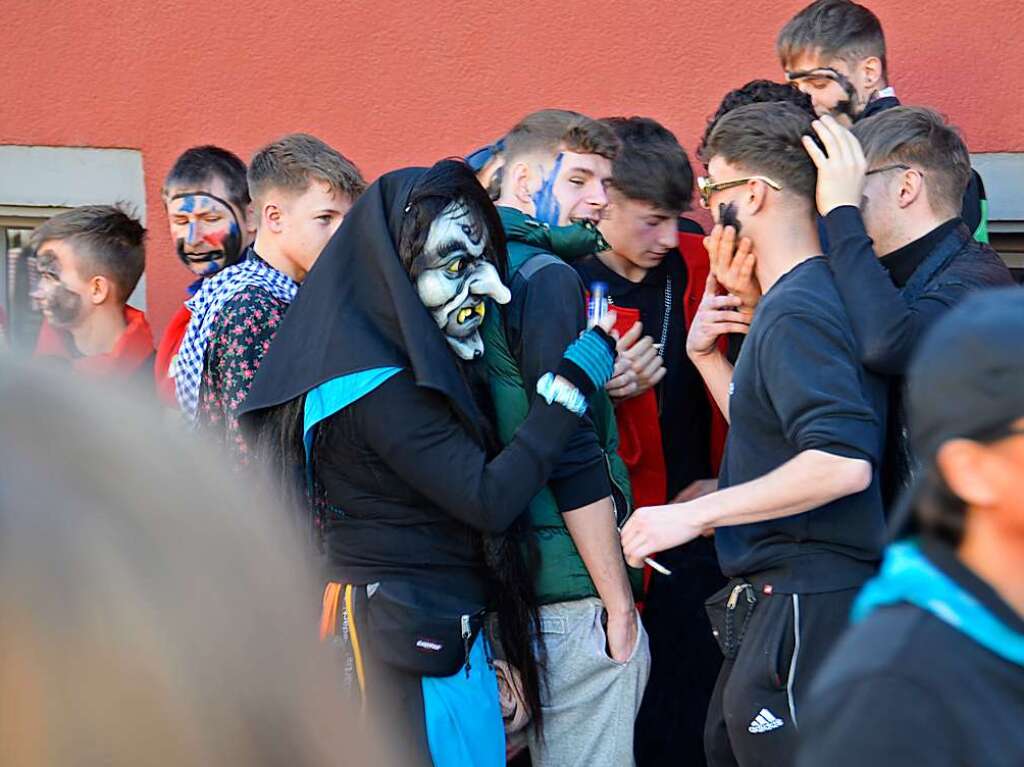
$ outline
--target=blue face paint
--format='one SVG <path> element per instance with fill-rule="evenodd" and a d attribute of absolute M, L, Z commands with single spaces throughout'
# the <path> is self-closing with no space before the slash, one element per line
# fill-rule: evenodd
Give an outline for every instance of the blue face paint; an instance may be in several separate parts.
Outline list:
<path fill-rule="evenodd" d="M 560 206 L 554 194 L 554 185 L 559 173 L 563 159 L 563 154 L 559 153 L 555 159 L 553 169 L 545 179 L 541 187 L 533 196 L 535 207 L 535 219 L 552 226 L 559 226 Z"/>
<path fill-rule="evenodd" d="M 191 213 L 195 208 L 195 204 L 196 200 L 195 196 L 189 195 L 184 197 L 180 211 L 184 213 Z"/>

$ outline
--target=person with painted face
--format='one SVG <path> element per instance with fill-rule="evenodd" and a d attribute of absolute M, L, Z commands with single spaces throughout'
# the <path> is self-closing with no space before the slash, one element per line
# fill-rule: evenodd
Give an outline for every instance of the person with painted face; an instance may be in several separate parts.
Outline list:
<path fill-rule="evenodd" d="M 848 0 L 816 0 L 796 14 L 780 31 L 776 44 L 777 52 L 787 80 L 809 95 L 819 116 L 829 115 L 846 127 L 901 104 L 889 82 L 885 37 L 879 18 L 866 7 Z M 982 179 L 973 169 L 962 197 L 961 217 L 977 241 L 988 242 L 987 219 L 987 201 Z"/>
<path fill-rule="evenodd" d="M 711 475 L 710 406 L 701 377 L 686 355 L 688 268 L 678 250 L 678 217 L 689 208 L 693 192 L 693 172 L 685 152 L 671 132 L 649 117 L 603 119 L 623 143 L 613 162 L 608 204 L 598 228 L 610 247 L 574 263 L 585 284 L 603 282 L 623 333 L 622 354 L 631 360 L 636 378 L 632 389 L 621 390 L 613 377 L 607 388 L 615 403 L 621 454 L 628 467 L 636 506 L 660 505 L 671 499 L 696 497 Z M 638 765 L 658 765 L 673 761 L 693 766 L 703 763 L 703 722 L 721 658 L 704 611 L 704 601 L 724 584 L 711 539 L 700 538 L 680 548 L 659 555 L 658 562 L 671 570 L 671 576 L 651 574 L 644 600 L 643 622 L 650 637 L 651 673 L 636 724 L 635 749 Z"/>
<path fill-rule="evenodd" d="M 194 296 L 204 279 L 240 261 L 255 232 L 244 162 L 231 152 L 216 146 L 205 145 L 190 148 L 178 157 L 167 176 L 162 193 L 176 255 L 194 278 L 188 289 L 188 296 Z M 154 371 L 157 391 L 161 401 L 170 408 L 178 409 L 175 381 L 177 355 L 191 317 L 191 312 L 186 302 L 171 318 L 157 349 Z"/>
<path fill-rule="evenodd" d="M 610 398 L 603 390 L 590 398 L 587 414 L 563 451 L 544 491 L 530 502 L 529 519 L 539 555 L 536 584 L 542 619 L 541 645 L 546 655 L 543 739 L 536 729 L 528 733 L 533 765 L 617 765 L 633 763 L 633 724 L 649 671 L 648 641 L 633 604 L 642 584 L 642 575 L 635 572 L 632 584 L 619 547 L 616 525 L 626 520 L 632 507 L 628 473 L 618 451 L 618 434 Z M 527 414 L 529 398 L 540 378 L 557 364 L 563 348 L 587 326 L 585 287 L 569 262 L 608 248 L 595 227 L 608 203 L 607 188 L 620 142 L 609 126 L 577 113 L 561 110 L 545 110 L 527 116 L 505 136 L 498 210 L 508 242 L 511 301 L 484 323 L 485 359 L 495 402 L 499 438 L 507 445 Z M 618 374 L 631 367 L 624 356 Z"/>
<path fill-rule="evenodd" d="M 39 335 L 35 357 L 65 360 L 73 373 L 129 380 L 152 391 L 151 367 L 154 354 L 152 334 L 144 314 L 126 303 L 143 273 L 145 230 L 139 222 L 118 208 L 109 206 L 82 206 L 53 217 L 35 231 L 32 239 L 39 278 L 32 296 L 39 304 L 45 319 Z"/>
<path fill-rule="evenodd" d="M 862 590 L 853 609 L 853 623 L 813 684 L 798 765 L 901 767 L 905 765 L 1012 767 L 1024 762 L 1024 588 L 1024 294 L 1018 287 L 974 294 L 939 320 L 924 338 L 909 367 L 907 393 L 913 446 L 923 465 L 914 485 L 902 499 L 893 521 L 896 540 L 887 548 L 881 572 Z"/>
<path fill-rule="evenodd" d="M 506 751 L 492 647 L 480 628 L 484 610 L 496 607 L 504 658 L 522 680 L 523 702 L 539 717 L 539 678 L 531 641 L 538 622 L 523 542 L 523 512 L 548 478 L 586 410 L 586 399 L 610 377 L 614 362 L 613 315 L 571 343 L 533 386 L 524 422 L 503 449 L 495 438 L 491 398 L 481 360 L 486 351 L 480 322 L 509 299 L 504 235 L 492 202 L 465 163 L 445 159 L 429 169 L 410 168 L 385 174 L 364 193 L 307 278 L 258 371 L 243 409 L 243 420 L 287 489 L 299 475 L 311 494 L 313 529 L 327 556 L 322 635 L 341 646 L 351 686 L 381 719 L 394 740 L 424 765 L 504 765 Z"/>
<path fill-rule="evenodd" d="M 731 425 L 718 491 L 685 503 L 637 510 L 622 532 L 623 548 L 631 564 L 640 567 L 643 558 L 714 531 L 719 562 L 730 583 L 708 601 L 708 613 L 725 658 L 708 711 L 704 742 L 710 765 L 792 765 L 808 685 L 841 632 L 857 590 L 873 574 L 881 552 L 885 525 L 877 470 L 882 454 L 886 402 L 884 382 L 861 367 L 858 344 L 817 236 L 814 202 L 816 172 L 800 141 L 810 129 L 811 117 L 791 103 L 764 103 L 740 107 L 720 119 L 708 142 L 709 174 L 698 186 L 717 223 L 731 217 L 756 253 L 756 275 L 766 294 L 758 305 L 735 369 L 715 344 L 719 334 L 742 328 L 747 316 L 721 304 L 714 275 L 709 276 L 703 304 L 689 332 L 687 351 Z"/>
<path fill-rule="evenodd" d="M 258 219 L 256 239 L 241 262 L 207 278 L 188 304 L 193 315 L 183 339 L 176 372 L 177 396 L 183 412 L 208 436 L 225 445 L 240 464 L 248 461 L 248 445 L 238 428 L 237 411 L 246 396 L 251 381 L 294 295 L 365 184 L 358 170 L 350 161 L 315 137 L 304 134 L 291 134 L 263 148 L 254 156 L 248 171 L 248 182 Z"/>

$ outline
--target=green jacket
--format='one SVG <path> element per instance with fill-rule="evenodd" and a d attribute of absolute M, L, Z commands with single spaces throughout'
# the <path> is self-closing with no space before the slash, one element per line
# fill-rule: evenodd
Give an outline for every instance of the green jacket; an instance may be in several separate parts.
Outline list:
<path fill-rule="evenodd" d="M 594 585 L 565 526 L 551 490 L 545 487 L 530 503 L 528 512 L 540 555 L 535 587 L 541 605 L 598 596 Z M 602 249 L 600 235 L 595 229 L 579 225 L 551 228 L 512 208 L 498 207 L 508 242 L 510 288 L 515 292 L 517 283 L 548 266 L 557 266 L 556 258 L 569 261 Z M 484 354 L 496 414 L 498 434 L 502 444 L 508 444 L 528 412 L 533 393 L 526 391 L 518 363 L 511 350 L 504 324 L 504 312 L 488 312 L 483 326 Z M 594 394 L 590 402 L 590 415 L 605 457 L 610 479 L 617 490 L 617 516 L 620 526 L 632 511 L 632 500 L 627 469 L 618 454 L 618 436 L 613 405 L 604 390 Z M 639 593 L 642 583 L 642 571 L 629 569 L 635 595 Z"/>

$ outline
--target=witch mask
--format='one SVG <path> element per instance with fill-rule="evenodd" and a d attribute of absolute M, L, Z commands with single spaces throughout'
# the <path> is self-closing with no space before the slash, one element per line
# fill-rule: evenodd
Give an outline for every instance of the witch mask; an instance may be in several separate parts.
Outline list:
<path fill-rule="evenodd" d="M 490 298 L 500 304 L 506 304 L 511 297 L 496 268 L 488 259 L 489 251 L 485 226 L 462 201 L 456 201 L 449 204 L 432 223 L 422 253 L 413 263 L 412 276 L 418 294 L 457 355 L 463 359 L 472 360 L 482 356 L 484 347 L 479 330 L 486 312 L 486 299 Z"/>

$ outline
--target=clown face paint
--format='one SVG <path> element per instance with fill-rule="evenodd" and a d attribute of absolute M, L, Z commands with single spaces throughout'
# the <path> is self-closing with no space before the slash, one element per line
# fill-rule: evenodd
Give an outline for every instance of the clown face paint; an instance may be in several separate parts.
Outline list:
<path fill-rule="evenodd" d="M 39 278 L 36 288 L 31 297 L 37 301 L 48 323 L 57 328 L 70 329 L 79 324 L 83 316 L 84 301 L 78 290 L 82 289 L 81 285 L 67 283 L 80 283 L 71 264 L 72 254 L 69 245 L 62 241 L 44 243 L 37 255 L 37 267 Z"/>
<path fill-rule="evenodd" d="M 208 276 L 239 261 L 242 253 L 242 233 L 238 218 L 232 206 L 224 200 L 206 192 L 176 194 L 168 202 L 167 206 L 172 236 L 175 240 L 177 253 L 181 261 L 195 274 L 202 277 Z"/>
<path fill-rule="evenodd" d="M 485 299 L 489 297 L 502 305 L 510 300 L 510 291 L 501 283 L 497 270 L 487 259 L 487 235 L 483 223 L 473 216 L 463 202 L 451 202 L 432 223 L 422 254 L 415 259 L 411 270 L 418 294 L 457 355 L 466 360 L 478 359 L 483 353 L 483 342 L 478 331 L 485 315 Z"/>

